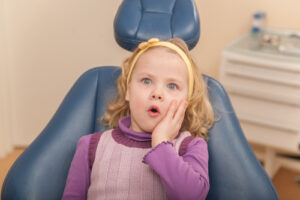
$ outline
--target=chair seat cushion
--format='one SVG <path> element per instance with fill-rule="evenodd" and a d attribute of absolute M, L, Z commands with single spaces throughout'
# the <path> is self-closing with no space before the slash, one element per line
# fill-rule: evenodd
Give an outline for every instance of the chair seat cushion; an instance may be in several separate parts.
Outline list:
<path fill-rule="evenodd" d="M 133 51 L 139 43 L 154 37 L 160 38 L 162 40 L 167 40 L 174 37 L 178 37 L 184 40 L 191 50 L 198 42 L 200 34 L 200 22 L 197 8 L 194 0 L 124 0 L 119 8 L 114 21 L 114 27 L 115 39 L 120 46 L 128 50 Z"/>

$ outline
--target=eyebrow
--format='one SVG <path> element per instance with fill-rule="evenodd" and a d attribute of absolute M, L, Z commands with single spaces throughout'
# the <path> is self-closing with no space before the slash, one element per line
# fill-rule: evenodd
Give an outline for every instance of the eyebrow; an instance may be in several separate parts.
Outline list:
<path fill-rule="evenodd" d="M 141 72 L 136 75 L 141 76 L 147 76 L 151 77 L 151 78 L 155 76 L 156 75 L 149 73 L 145 72 Z"/>
<path fill-rule="evenodd" d="M 172 77 L 167 78 L 167 81 L 170 82 L 174 82 L 179 84 L 183 84 L 183 81 L 180 80 Z"/>
<path fill-rule="evenodd" d="M 167 82 L 174 82 L 179 84 L 183 84 L 184 81 L 182 81 L 171 76 L 172 77 L 168 77 L 166 78 Z M 138 73 L 138 76 L 147 76 L 151 78 L 155 77 L 155 75 L 148 72 L 142 72 Z"/>

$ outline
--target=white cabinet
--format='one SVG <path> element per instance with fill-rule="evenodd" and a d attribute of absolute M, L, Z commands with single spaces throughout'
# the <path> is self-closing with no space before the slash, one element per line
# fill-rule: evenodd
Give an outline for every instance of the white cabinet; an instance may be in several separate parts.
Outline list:
<path fill-rule="evenodd" d="M 267 148 L 266 149 L 264 160 L 269 162 L 265 166 L 271 177 L 275 171 L 276 152 L 279 150 L 289 152 L 300 156 L 300 55 L 295 55 L 281 53 L 274 48 L 266 47 L 258 47 L 256 42 L 251 34 L 247 34 L 225 47 L 222 56 L 222 61 L 220 73 L 220 80 L 227 91 L 229 95 L 246 137 L 250 143 L 258 144 Z"/>

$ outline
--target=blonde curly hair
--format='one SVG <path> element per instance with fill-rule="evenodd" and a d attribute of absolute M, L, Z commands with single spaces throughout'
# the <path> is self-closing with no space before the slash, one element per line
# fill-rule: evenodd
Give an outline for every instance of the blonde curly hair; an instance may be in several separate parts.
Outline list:
<path fill-rule="evenodd" d="M 204 81 L 201 74 L 198 69 L 190 54 L 187 46 L 183 40 L 178 38 L 173 38 L 167 41 L 173 43 L 184 51 L 191 63 L 194 74 L 194 85 L 192 95 L 185 113 L 185 115 L 180 131 L 188 131 L 195 137 L 201 137 L 207 140 L 208 138 L 208 132 L 214 122 L 214 113 L 208 97 L 207 86 Z M 140 50 L 139 48 L 136 48 L 132 55 L 129 58 L 125 59 L 122 65 L 122 73 L 117 81 L 118 96 L 107 105 L 107 109 L 102 119 L 100 119 L 100 123 L 110 128 L 118 128 L 118 121 L 123 117 L 130 115 L 130 111 L 129 104 L 125 99 L 127 88 L 127 80 L 128 74 L 131 64 L 133 60 Z M 148 49 L 155 48 L 159 48 L 157 47 L 151 47 Z"/>

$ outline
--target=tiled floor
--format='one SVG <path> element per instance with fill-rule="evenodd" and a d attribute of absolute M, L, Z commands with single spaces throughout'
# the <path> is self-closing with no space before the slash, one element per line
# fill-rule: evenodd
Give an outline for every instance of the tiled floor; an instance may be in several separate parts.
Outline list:
<path fill-rule="evenodd" d="M 300 175 L 300 172 L 298 172 L 283 168 L 281 168 L 272 180 L 281 200 L 299 200 L 300 198 L 300 184 L 295 180 L 295 176 Z M 24 150 L 23 148 L 19 148 L 17 149 L 16 149 L 5 158 L 4 159 L 0 159 L 0 188 L 2 188 L 2 185 L 5 177 L 9 169 L 15 160 Z"/>

